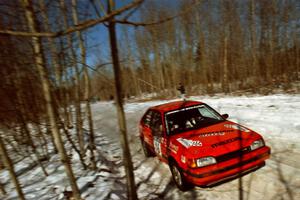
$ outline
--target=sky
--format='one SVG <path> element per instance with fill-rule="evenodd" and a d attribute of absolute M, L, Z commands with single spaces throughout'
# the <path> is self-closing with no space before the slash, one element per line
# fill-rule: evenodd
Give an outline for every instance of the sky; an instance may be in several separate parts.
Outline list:
<path fill-rule="evenodd" d="M 93 66 L 99 63 L 106 63 L 110 61 L 110 51 L 108 29 L 102 24 L 100 24 L 86 30 L 85 39 L 88 51 L 87 54 L 87 65 Z M 120 43 L 124 40 L 123 35 L 124 26 L 128 32 L 129 38 L 133 35 L 137 28 L 133 27 L 129 25 L 123 25 L 117 24 L 116 28 L 119 45 L 120 48 Z M 162 5 L 167 5 L 169 8 L 178 6 L 183 0 L 145 0 L 145 1 L 142 5 L 143 8 L 147 9 L 147 2 L 151 1 L 151 3 L 156 2 Z M 245 9 L 240 9 L 237 14 L 241 16 L 241 21 L 242 25 L 244 24 L 245 28 L 248 28 L 247 19 L 247 13 L 245 13 Z M 134 0 L 115 0 L 116 4 L 116 9 L 120 8 L 132 2 Z M 130 21 L 137 21 L 137 22 L 141 21 L 140 17 L 139 9 L 130 17 Z M 248 1 L 246 0 L 237 1 L 240 8 L 244 8 L 248 6 Z M 211 2 L 213 8 L 217 8 L 222 0 L 215 0 Z M 215 21 L 217 22 L 220 16 L 215 10 L 211 10 L 207 12 L 212 12 L 215 17 Z M 91 14 L 93 19 L 98 17 L 95 12 Z M 295 6 L 300 8 L 300 1 L 295 5 Z M 90 11 L 95 11 L 91 5 Z M 86 4 L 85 0 L 80 1 Z M 100 1 L 98 0 L 94 0 L 95 3 Z M 120 19 L 122 15 L 116 17 Z M 101 2 L 106 2 L 106 0 L 102 0 Z M 109 64 L 106 68 L 110 68 Z M 95 5 L 99 8 L 98 4 Z M 284 1 L 280 2 L 284 4 Z M 176 15 L 176 13 L 173 14 Z"/>
<path fill-rule="evenodd" d="M 107 27 L 102 24 L 93 27 L 87 30 L 86 38 L 88 50 L 87 54 L 88 56 L 87 60 L 87 64 L 88 64 L 92 66 L 96 64 L 98 62 L 108 62 L 108 58 L 109 60 L 111 55 L 110 52 L 110 48 L 108 31 Z M 133 1 L 127 0 L 117 0 L 116 3 L 116 9 L 120 8 L 128 4 Z M 117 37 L 119 40 L 122 36 L 121 25 L 117 25 L 116 27 Z M 133 19 L 137 17 L 136 13 L 131 19 Z"/>
<path fill-rule="evenodd" d="M 88 65 L 93 66 L 96 64 L 100 62 L 109 62 L 110 56 L 111 56 L 110 51 L 109 40 L 108 29 L 102 24 L 95 26 L 87 30 L 86 39 L 86 44 L 88 48 L 87 56 L 87 63 Z M 133 34 L 136 29 L 135 27 L 129 25 L 125 25 L 118 24 L 116 25 L 117 37 L 119 41 L 119 45 L 120 47 L 120 42 L 125 38 L 121 37 L 123 36 L 122 29 L 124 29 L 124 26 L 129 33 L 129 36 Z M 151 0 L 152 2 L 155 1 L 161 3 L 167 4 L 169 6 L 175 6 L 181 1 L 175 0 Z M 132 2 L 132 0 L 116 0 L 116 9 L 120 8 Z M 129 19 L 132 21 L 137 21 L 137 22 L 141 21 L 139 15 L 139 11 L 137 10 Z M 117 17 L 119 18 L 123 15 L 119 16 Z"/>

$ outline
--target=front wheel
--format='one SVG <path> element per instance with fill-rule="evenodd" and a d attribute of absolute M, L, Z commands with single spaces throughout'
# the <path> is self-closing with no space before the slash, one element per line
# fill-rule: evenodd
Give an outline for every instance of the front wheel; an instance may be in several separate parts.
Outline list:
<path fill-rule="evenodd" d="M 183 191 L 186 191 L 192 189 L 194 186 L 189 183 L 186 181 L 181 169 L 180 169 L 176 163 L 171 163 L 170 165 L 170 169 L 172 174 L 173 180 L 178 188 Z"/>

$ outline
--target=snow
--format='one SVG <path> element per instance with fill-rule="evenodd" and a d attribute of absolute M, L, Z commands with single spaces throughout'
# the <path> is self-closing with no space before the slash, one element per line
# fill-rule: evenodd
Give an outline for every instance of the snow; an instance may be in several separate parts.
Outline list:
<path fill-rule="evenodd" d="M 267 144 L 272 148 L 272 157 L 267 162 L 265 167 L 243 177 L 244 197 L 249 200 L 270 199 L 300 199 L 300 95 L 277 94 L 268 96 L 225 96 L 221 95 L 212 97 L 208 96 L 200 96 L 190 97 L 190 99 L 202 101 L 214 108 L 222 114 L 229 114 L 229 119 L 245 126 L 263 135 Z M 126 199 L 125 173 L 122 164 L 122 152 L 120 148 L 116 111 L 113 102 L 99 102 L 92 105 L 96 138 L 97 154 L 97 171 L 83 170 L 77 154 L 73 153 L 72 165 L 83 198 L 87 200 L 100 199 Z M 237 180 L 212 188 L 196 188 L 192 191 L 182 192 L 177 189 L 171 178 L 171 174 L 167 165 L 159 162 L 157 158 L 145 158 L 143 154 L 138 136 L 138 124 L 141 117 L 149 107 L 179 99 L 168 100 L 126 103 L 124 107 L 126 113 L 127 125 L 134 168 L 135 178 L 139 199 L 146 199 L 228 199 L 233 200 L 238 198 L 238 184 Z M 16 169 L 25 194 L 27 199 L 64 199 L 63 192 L 71 190 L 62 165 L 61 166 L 58 155 L 52 155 L 50 162 L 45 164 L 47 170 L 50 175 L 46 178 L 39 167 L 30 159 L 24 159 L 16 164 Z M 0 174 L 0 181 L 5 184 L 8 195 L 3 197 L 0 193 L 0 199 L 8 200 L 17 199 L 17 195 L 11 182 L 7 171 L 3 170 Z M 67 148 L 70 148 L 68 143 L 66 143 Z M 28 171 L 28 167 L 33 168 Z"/>

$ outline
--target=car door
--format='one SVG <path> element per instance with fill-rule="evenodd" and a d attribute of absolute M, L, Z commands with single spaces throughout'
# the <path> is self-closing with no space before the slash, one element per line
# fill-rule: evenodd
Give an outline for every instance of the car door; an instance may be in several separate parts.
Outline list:
<path fill-rule="evenodd" d="M 164 138 L 164 133 L 162 119 L 161 113 L 157 111 L 155 111 L 154 110 L 153 115 L 151 122 L 151 130 L 153 137 L 153 141 L 154 151 L 158 157 L 163 158 L 165 157 L 166 147 L 166 142 Z"/>
<path fill-rule="evenodd" d="M 153 114 L 153 110 L 148 110 L 142 119 L 142 123 L 141 130 L 140 130 L 142 134 L 144 141 L 147 145 L 149 147 L 153 149 L 153 137 L 152 132 L 150 126 L 152 120 Z"/>

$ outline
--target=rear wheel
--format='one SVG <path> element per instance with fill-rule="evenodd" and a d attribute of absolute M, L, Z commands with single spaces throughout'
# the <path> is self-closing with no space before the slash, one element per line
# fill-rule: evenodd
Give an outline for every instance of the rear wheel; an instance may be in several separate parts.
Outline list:
<path fill-rule="evenodd" d="M 186 191 L 192 189 L 194 186 L 186 181 L 181 169 L 182 168 L 179 168 L 177 164 L 175 162 L 171 162 L 173 163 L 170 163 L 170 169 L 172 174 L 173 180 L 178 188 L 183 191 Z"/>

